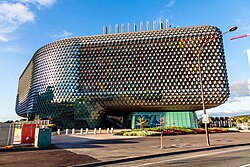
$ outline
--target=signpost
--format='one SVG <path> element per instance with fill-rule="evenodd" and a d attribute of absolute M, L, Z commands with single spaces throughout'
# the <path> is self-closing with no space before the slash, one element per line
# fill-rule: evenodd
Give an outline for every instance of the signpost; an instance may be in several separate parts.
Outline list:
<path fill-rule="evenodd" d="M 202 123 L 207 124 L 205 123 L 209 123 L 209 118 L 208 114 L 203 114 L 202 117 Z"/>

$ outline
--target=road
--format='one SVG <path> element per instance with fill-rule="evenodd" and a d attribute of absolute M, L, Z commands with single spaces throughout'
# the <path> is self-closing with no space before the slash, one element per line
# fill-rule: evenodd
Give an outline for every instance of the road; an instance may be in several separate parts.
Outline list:
<path fill-rule="evenodd" d="M 180 155 L 172 156 L 167 156 L 156 158 L 143 159 L 141 160 L 126 162 L 117 164 L 107 165 L 110 166 L 123 166 L 130 167 L 128 166 L 139 167 L 177 167 L 181 166 L 190 167 L 196 167 L 194 166 L 200 167 L 204 166 L 205 167 L 250 167 L 250 147 L 248 146 L 242 146 L 240 147 L 229 148 L 223 149 L 219 149 L 215 150 L 198 152 L 194 153 L 189 153 Z"/>

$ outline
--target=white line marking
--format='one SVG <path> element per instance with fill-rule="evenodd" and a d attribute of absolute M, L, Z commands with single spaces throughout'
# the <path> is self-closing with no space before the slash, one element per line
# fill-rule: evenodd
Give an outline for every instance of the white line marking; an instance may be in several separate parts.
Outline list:
<path fill-rule="evenodd" d="M 247 164 L 243 165 L 238 167 L 246 167 L 250 166 L 250 164 Z"/>
<path fill-rule="evenodd" d="M 160 161 L 149 163 L 147 163 L 135 166 L 134 167 L 148 166 L 149 165 L 157 164 L 165 162 L 178 161 L 178 160 L 189 159 L 200 157 L 206 156 L 215 155 L 223 153 L 234 152 L 239 151 L 246 150 L 250 149 L 249 147 L 245 147 L 247 148 L 240 148 L 232 150 L 228 150 L 219 152 L 215 152 L 211 153 L 203 154 L 191 156 L 178 158 L 174 159 L 171 159 Z M 248 166 L 242 166 L 240 167 L 245 167 L 250 166 L 250 164 L 245 164 Z"/>

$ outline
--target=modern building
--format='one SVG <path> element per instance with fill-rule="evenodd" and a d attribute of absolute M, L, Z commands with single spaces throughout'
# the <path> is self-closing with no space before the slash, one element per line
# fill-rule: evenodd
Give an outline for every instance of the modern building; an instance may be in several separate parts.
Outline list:
<path fill-rule="evenodd" d="M 19 116 L 31 118 L 38 114 L 42 119 L 49 118 L 58 125 L 66 127 L 99 127 L 111 124 L 126 127 L 139 128 L 139 119 L 143 118 L 147 120 L 146 126 L 153 127 L 159 125 L 160 117 L 165 119 L 165 126 L 176 126 L 197 127 L 197 120 L 195 111 L 202 109 L 201 89 L 199 79 L 198 56 L 200 54 L 203 87 L 206 108 L 215 107 L 225 102 L 229 96 L 229 92 L 222 36 L 221 31 L 215 26 L 202 26 L 179 28 L 163 28 L 136 32 L 127 32 L 68 38 L 50 43 L 40 48 L 33 56 L 19 79 L 16 103 L 16 112 Z"/>

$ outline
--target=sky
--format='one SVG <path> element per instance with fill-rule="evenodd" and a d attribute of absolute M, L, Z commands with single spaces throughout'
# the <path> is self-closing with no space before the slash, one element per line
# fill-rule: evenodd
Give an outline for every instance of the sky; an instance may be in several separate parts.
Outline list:
<path fill-rule="evenodd" d="M 224 45 L 228 76 L 231 93 L 230 97 L 226 103 L 218 107 L 207 110 L 208 115 L 213 116 L 230 116 L 250 114 L 250 97 L 249 93 L 250 77 L 250 65 L 248 62 L 247 50 L 250 49 L 250 37 L 243 38 L 235 40 L 230 40 L 232 37 L 250 32 L 250 0 L 140 0 L 0 0 L 0 121 L 13 120 L 21 119 L 15 114 L 15 103 L 17 91 L 17 86 L 19 77 L 36 51 L 41 47 L 46 44 L 60 39 L 77 36 L 85 36 L 102 34 L 104 25 L 108 26 L 112 25 L 114 30 L 115 24 L 129 23 L 135 23 L 139 26 L 140 21 L 143 21 L 145 26 L 147 20 L 151 22 L 168 19 L 171 27 L 182 27 L 206 25 L 217 26 L 222 32 L 226 31 L 232 26 L 238 26 L 238 30 L 224 35 Z M 202 111 L 197 111 L 198 116 L 202 114 Z"/>

